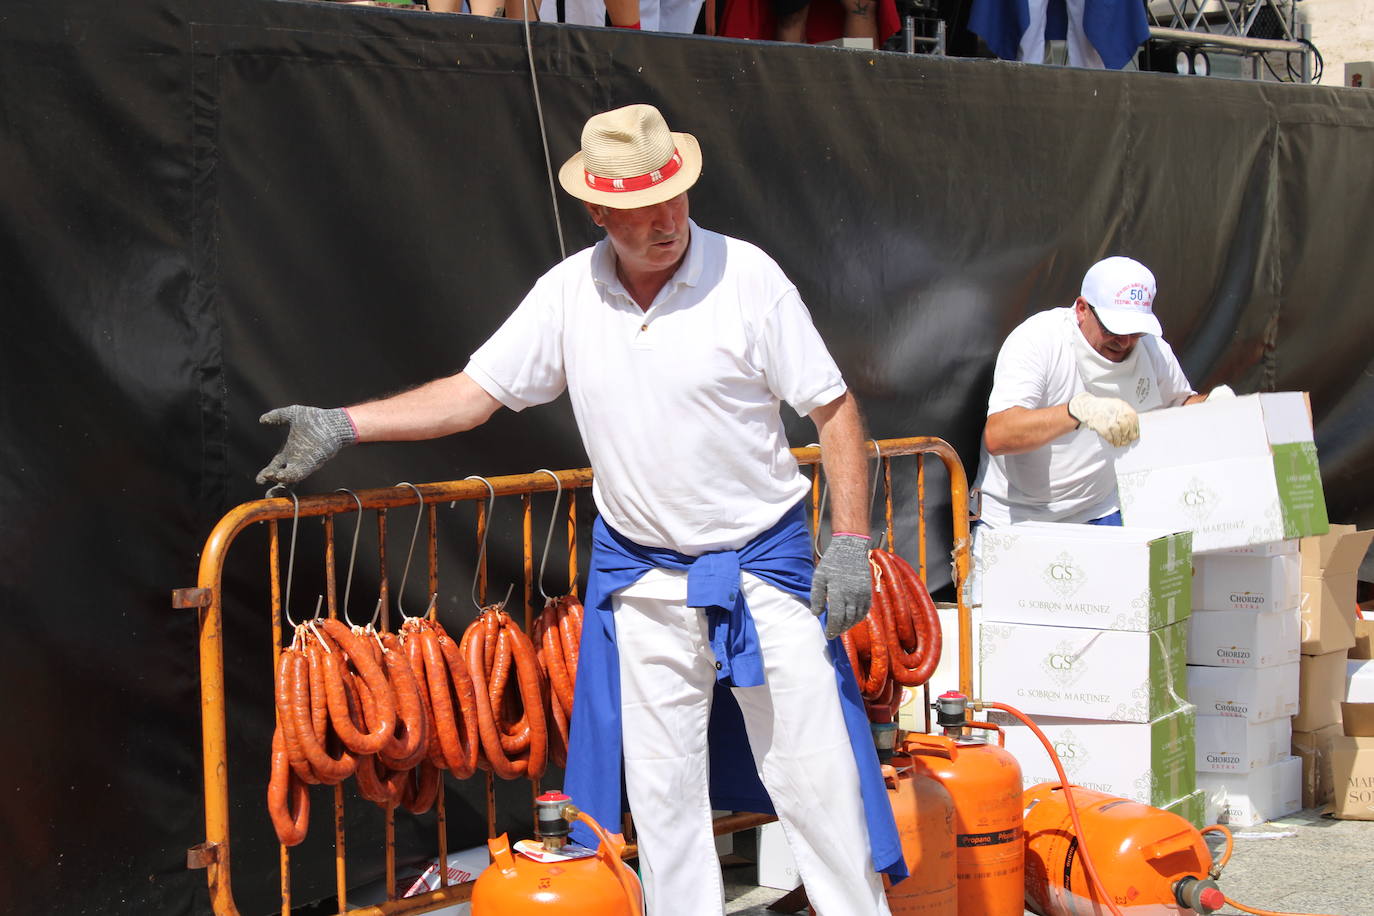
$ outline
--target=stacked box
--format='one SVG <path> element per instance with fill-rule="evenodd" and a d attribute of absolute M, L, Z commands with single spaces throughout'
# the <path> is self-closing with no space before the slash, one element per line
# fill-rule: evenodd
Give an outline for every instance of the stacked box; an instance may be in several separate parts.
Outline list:
<path fill-rule="evenodd" d="M 1300 709 L 1294 720 L 1293 749 L 1303 762 L 1304 804 L 1310 807 L 1332 801 L 1335 785 L 1332 772 L 1334 738 L 1340 737 L 1341 703 L 1351 698 L 1348 693 L 1352 680 L 1347 669 L 1347 654 L 1357 648 L 1359 624 L 1355 603 L 1356 573 L 1374 535 L 1374 531 L 1357 531 L 1354 525 L 1331 525 L 1327 534 L 1303 538 L 1300 547 L 1301 664 Z"/>
<path fill-rule="evenodd" d="M 1293 813 L 1281 808 L 1301 783 L 1302 761 L 1291 763 L 1293 716 L 1299 712 L 1301 619 L 1300 565 L 1297 540 L 1289 540 L 1194 556 L 1193 614 L 1189 621 L 1188 670 L 1190 694 L 1198 708 L 1196 763 L 1199 787 L 1208 791 L 1209 809 L 1233 825 L 1250 825 L 1256 817 L 1268 818 Z"/>
<path fill-rule="evenodd" d="M 1115 460 L 1115 468 L 1122 513 L 1126 524 L 1192 531 L 1195 551 L 1226 549 L 1326 533 L 1328 525 L 1308 401 L 1304 392 L 1260 394 L 1192 405 L 1185 409 L 1150 411 L 1140 416 L 1140 438 Z"/>
<path fill-rule="evenodd" d="M 1051 740 L 1072 783 L 1158 807 L 1180 806 L 1197 815 L 1201 810 L 1194 769 L 1194 710 L 1187 700 L 1185 671 L 1187 622 L 1191 611 L 1191 538 L 1186 532 L 1063 524 L 1025 523 L 983 533 L 982 615 L 978 627 L 977 680 L 983 698 L 1006 702 L 1029 715 Z M 1048 755 L 1030 728 L 1006 715 L 991 717 L 1005 728 L 1008 750 L 1019 760 L 1026 786 L 1058 779 Z"/>

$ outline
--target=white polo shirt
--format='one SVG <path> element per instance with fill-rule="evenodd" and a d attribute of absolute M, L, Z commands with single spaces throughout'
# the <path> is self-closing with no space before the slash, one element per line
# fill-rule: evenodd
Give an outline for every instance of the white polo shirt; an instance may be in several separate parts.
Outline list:
<path fill-rule="evenodd" d="M 1111 446 L 1094 431 L 1082 428 L 1065 434 L 1031 453 L 991 456 L 983 444 L 976 486 L 981 492 L 981 519 L 990 526 L 999 527 L 1023 521 L 1086 522 L 1109 514 L 1119 508 L 1113 462 L 1122 449 Z M 1073 351 L 1073 335 L 1081 334 L 1072 307 L 1050 309 L 1031 316 L 1010 334 L 998 354 L 987 412 L 989 416 L 1015 406 L 1033 409 L 1067 403 L 1073 396 L 1085 390 Z M 1162 338 L 1146 335 L 1139 340 L 1163 407 L 1179 406 L 1194 392 L 1170 346 Z"/>
<path fill-rule="evenodd" d="M 495 399 L 515 411 L 554 400 L 566 387 L 595 477 L 592 496 L 608 524 L 640 545 L 670 548 L 689 555 L 739 547 L 774 524 L 810 487 L 789 451 L 778 406 L 784 400 L 803 416 L 841 396 L 847 388 L 794 286 L 772 259 L 752 244 L 690 225 L 691 241 L 682 265 L 645 312 L 635 303 L 616 276 L 614 251 L 608 238 L 568 258 L 542 277 L 502 327 L 473 355 L 465 372 Z"/>

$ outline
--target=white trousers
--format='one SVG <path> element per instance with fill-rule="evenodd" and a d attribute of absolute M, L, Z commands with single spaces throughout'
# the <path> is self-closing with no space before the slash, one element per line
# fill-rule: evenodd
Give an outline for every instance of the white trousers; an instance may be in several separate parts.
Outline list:
<path fill-rule="evenodd" d="M 620 662 L 626 788 L 636 827 L 649 916 L 712 916 L 724 913 L 723 886 L 711 826 L 707 732 L 716 667 L 703 610 L 685 607 L 685 575 L 655 571 L 648 588 L 632 586 L 616 596 L 615 619 Z M 732 689 L 743 714 L 756 767 L 774 805 L 811 903 L 821 916 L 863 916 L 889 913 L 880 879 L 872 863 L 856 765 L 846 731 L 822 629 L 806 604 L 745 572 L 741 581 L 759 636 L 767 680 L 764 686 Z"/>
<path fill-rule="evenodd" d="M 1067 0 L 1067 38 L 1068 66 L 1076 67 L 1104 69 L 1105 65 L 1096 49 L 1088 39 L 1083 29 L 1085 0 Z M 1046 32 L 1048 0 L 1028 0 L 1029 23 L 1020 43 L 1020 61 L 1039 64 L 1044 62 L 1046 50 Z"/>

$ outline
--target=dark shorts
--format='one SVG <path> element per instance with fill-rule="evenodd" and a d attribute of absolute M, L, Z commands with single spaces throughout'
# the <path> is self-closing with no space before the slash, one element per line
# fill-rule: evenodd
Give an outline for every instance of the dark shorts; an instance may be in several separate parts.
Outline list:
<path fill-rule="evenodd" d="M 778 18 L 789 16 L 802 10 L 809 4 L 810 0 L 772 0 L 772 5 L 774 13 Z"/>

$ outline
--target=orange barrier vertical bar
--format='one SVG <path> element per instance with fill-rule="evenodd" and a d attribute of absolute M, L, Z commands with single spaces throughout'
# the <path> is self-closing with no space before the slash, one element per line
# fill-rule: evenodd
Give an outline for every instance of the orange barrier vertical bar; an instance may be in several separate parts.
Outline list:
<path fill-rule="evenodd" d="M 927 536 L 925 486 L 925 454 L 918 454 L 916 458 L 917 464 L 918 522 L 918 544 L 917 548 L 918 572 L 920 578 L 923 583 L 928 582 L 927 569 Z"/>
<path fill-rule="evenodd" d="M 270 595 L 273 641 L 273 676 L 274 682 L 282 648 L 282 600 L 280 576 L 280 548 L 279 523 L 274 520 L 269 523 L 269 569 Z M 279 845 L 280 896 L 283 916 L 290 916 L 291 906 L 290 871 L 290 855 L 287 846 Z M 276 727 L 280 727 L 279 719 Z"/>
<path fill-rule="evenodd" d="M 533 530 L 532 507 L 532 493 L 522 494 L 522 555 L 524 627 L 526 633 L 531 634 L 533 629 L 534 607 Z"/>
<path fill-rule="evenodd" d="M 377 520 L 379 576 L 379 586 L 380 622 L 383 629 L 389 629 L 390 609 L 390 592 L 387 562 L 386 538 L 387 532 L 387 510 L 383 508 L 377 510 Z"/>
<path fill-rule="evenodd" d="M 347 910 L 347 883 L 344 793 L 341 783 L 333 786 L 335 852 L 336 892 L 340 913 Z M 334 532 L 334 516 L 328 513 L 324 518 L 327 616 L 337 618 L 336 563 Z"/>
<path fill-rule="evenodd" d="M 895 552 L 895 537 L 891 467 L 891 458 L 883 457 L 880 463 L 883 475 L 885 499 L 885 530 L 886 546 L 889 551 Z"/>
<path fill-rule="evenodd" d="M 577 496 L 576 491 L 568 491 L 568 513 L 567 542 L 568 570 L 569 577 L 568 594 L 578 596 L 577 524 Z"/>

